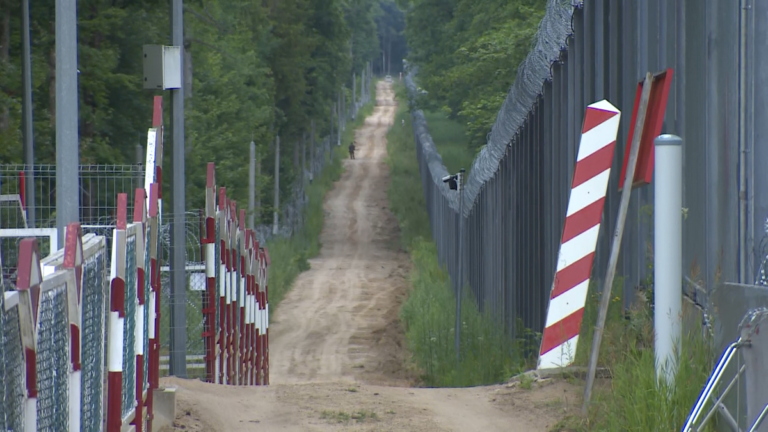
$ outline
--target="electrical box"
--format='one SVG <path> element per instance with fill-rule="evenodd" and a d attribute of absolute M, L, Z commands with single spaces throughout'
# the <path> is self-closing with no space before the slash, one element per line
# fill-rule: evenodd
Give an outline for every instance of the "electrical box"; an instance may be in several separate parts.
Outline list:
<path fill-rule="evenodd" d="M 144 45 L 143 50 L 143 68 L 144 72 L 143 83 L 144 89 L 160 90 L 177 89 L 181 88 L 182 83 L 181 74 L 181 47 L 177 46 L 149 45 Z"/>

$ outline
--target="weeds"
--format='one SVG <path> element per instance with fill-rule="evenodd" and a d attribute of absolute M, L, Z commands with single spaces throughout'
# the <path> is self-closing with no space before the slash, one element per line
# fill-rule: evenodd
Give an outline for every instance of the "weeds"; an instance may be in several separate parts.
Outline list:
<path fill-rule="evenodd" d="M 470 295 L 464 296 L 462 312 L 461 347 L 461 362 L 457 365 L 454 343 L 455 299 L 447 273 L 438 263 L 436 245 L 431 241 L 430 226 L 422 189 L 413 185 L 421 180 L 412 130 L 406 104 L 400 103 L 395 122 L 388 135 L 388 153 L 392 179 L 389 192 L 390 205 L 399 222 L 402 246 L 411 253 L 413 268 L 411 275 L 412 290 L 401 310 L 401 318 L 406 329 L 406 336 L 415 364 L 422 373 L 421 377 L 426 385 L 438 387 L 459 387 L 494 383 L 504 380 L 517 365 L 512 356 L 513 344 L 492 320 L 481 314 Z M 434 139 L 447 165 L 452 169 L 468 168 L 474 156 L 467 148 L 466 138 L 461 127 L 437 114 L 429 114 L 434 131 L 439 131 Z M 402 87 L 397 86 L 398 100 L 406 100 Z"/>

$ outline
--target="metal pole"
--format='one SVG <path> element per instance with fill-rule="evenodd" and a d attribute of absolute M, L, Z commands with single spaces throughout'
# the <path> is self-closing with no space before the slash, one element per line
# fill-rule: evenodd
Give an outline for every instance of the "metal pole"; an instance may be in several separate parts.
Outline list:
<path fill-rule="evenodd" d="M 171 298 L 170 366 L 170 375 L 186 378 L 186 276 L 185 272 L 186 256 L 186 250 L 185 189 L 186 185 L 185 166 L 184 85 L 179 88 L 171 90 L 172 96 L 173 148 L 173 167 L 172 190 L 173 220 L 170 252 L 171 256 L 170 268 L 171 274 Z M 183 0 L 172 0 L 172 45 L 181 47 L 182 65 L 184 64 Z M 183 68 L 179 70 L 182 75 L 181 83 L 184 82 Z"/>
<path fill-rule="evenodd" d="M 316 135 L 315 126 L 315 121 L 313 118 L 311 121 L 310 152 L 309 180 L 311 184 L 313 179 L 314 174 L 314 170 L 315 140 L 315 133 Z M 330 126 L 331 130 L 331 137 L 332 135 L 333 124 L 331 120 Z"/>
<path fill-rule="evenodd" d="M 610 254 L 599 307 L 596 327 L 594 332 L 588 368 L 582 413 L 586 415 L 589 404 L 596 371 L 601 340 L 611 296 L 613 282 L 629 204 L 645 119 L 653 79 L 653 75 L 649 71 L 645 77 L 634 132 L 631 143 L 630 155 L 623 185 L 619 211 Z"/>
<path fill-rule="evenodd" d="M 679 353 L 681 333 L 682 284 L 682 140 L 679 136 L 665 134 L 655 138 L 654 210 L 654 306 L 655 351 L 657 380 L 665 375 L 667 383 L 673 383 L 676 372 L 675 353 Z"/>
<path fill-rule="evenodd" d="M 29 0 L 22 0 L 22 68 L 23 90 L 23 131 L 26 187 L 25 198 L 27 217 L 27 226 L 33 229 L 36 225 L 36 207 L 34 173 L 34 138 L 33 115 L 32 90 L 31 51 L 30 18 Z"/>
<path fill-rule="evenodd" d="M 256 147 L 255 142 L 251 141 L 250 146 L 249 175 L 249 210 L 248 229 L 254 230 L 255 208 L 256 182 Z"/>
<path fill-rule="evenodd" d="M 357 82 L 356 73 L 353 72 L 353 77 L 352 98 L 352 102 L 351 119 L 354 120 L 356 116 L 356 101 L 357 91 L 356 93 Z"/>
<path fill-rule="evenodd" d="M 135 146 L 135 163 L 138 165 L 142 165 L 145 161 L 145 156 L 144 152 L 143 147 L 140 143 Z"/>
<path fill-rule="evenodd" d="M 279 187 L 280 165 L 280 139 L 279 134 L 276 138 L 275 165 L 275 178 L 274 201 L 273 224 L 273 234 L 276 235 L 278 234 L 279 224 L 279 218 L 278 214 L 280 205 L 279 197 Z"/>
<path fill-rule="evenodd" d="M 55 86 L 56 104 L 56 214 L 58 234 L 58 243 L 63 246 L 66 224 L 79 221 L 79 156 L 78 111 L 77 62 L 77 15 L 76 2 L 65 0 L 55 0 L 55 23 L 56 81 Z"/>
<path fill-rule="evenodd" d="M 459 194 L 459 204 L 458 219 L 459 217 L 458 250 L 459 261 L 458 270 L 458 285 L 456 293 L 456 308 L 455 331 L 455 345 L 457 364 L 457 371 L 460 363 L 460 340 L 461 326 L 462 294 L 464 282 L 464 263 L 463 258 L 464 254 L 463 243 L 464 234 L 463 203 L 463 179 L 465 170 L 462 168 L 457 176 L 457 187 Z"/>

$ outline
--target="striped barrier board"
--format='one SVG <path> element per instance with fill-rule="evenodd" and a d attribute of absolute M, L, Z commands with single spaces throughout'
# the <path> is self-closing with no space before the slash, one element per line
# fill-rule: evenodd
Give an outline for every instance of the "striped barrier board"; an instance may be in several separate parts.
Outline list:
<path fill-rule="evenodd" d="M 560 247 L 555 277 L 551 291 L 545 327 L 543 334 L 538 365 L 538 369 L 565 367 L 572 364 L 576 350 L 602 217 L 620 119 L 620 111 L 604 100 L 588 106 L 586 111 Z"/>

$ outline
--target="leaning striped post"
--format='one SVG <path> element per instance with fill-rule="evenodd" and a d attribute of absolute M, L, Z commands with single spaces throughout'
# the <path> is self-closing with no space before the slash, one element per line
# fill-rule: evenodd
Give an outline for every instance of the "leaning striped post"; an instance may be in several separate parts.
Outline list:
<path fill-rule="evenodd" d="M 225 188 L 219 188 L 219 203 L 218 207 L 220 251 L 219 293 L 220 322 L 219 325 L 220 364 L 219 379 L 218 383 L 225 384 L 227 376 L 226 375 L 228 356 L 227 349 L 227 329 L 228 321 L 227 304 L 228 266 L 227 231 L 227 212 Z"/>
<path fill-rule="evenodd" d="M 126 253 L 127 231 L 127 193 L 118 194 L 116 227 L 113 231 L 113 241 L 111 255 L 111 291 L 110 298 L 111 304 L 108 325 L 108 378 L 107 423 L 106 432 L 120 432 L 122 425 L 122 405 L 123 357 L 125 308 Z"/>
<path fill-rule="evenodd" d="M 263 375 L 263 367 L 264 349 L 263 338 L 264 332 L 262 319 L 263 313 L 262 314 L 263 301 L 262 296 L 264 284 L 263 281 L 263 263 L 261 249 L 257 249 L 255 252 L 256 269 L 255 316 L 256 327 L 255 332 L 256 354 L 255 370 L 256 378 L 256 385 L 260 385 L 264 384 Z"/>
<path fill-rule="evenodd" d="M 134 331 L 135 337 L 134 345 L 135 353 L 136 381 L 136 406 L 134 419 L 131 424 L 135 426 L 135 432 L 143 432 L 144 428 L 144 344 L 145 292 L 145 251 L 146 243 L 149 239 L 145 238 L 146 233 L 147 215 L 145 189 L 137 188 L 135 192 L 133 222 L 139 224 L 140 231 L 136 236 L 136 243 L 137 263 L 137 302 L 136 323 Z"/>
<path fill-rule="evenodd" d="M 216 311 L 218 302 L 216 292 L 216 231 L 215 172 L 215 163 L 209 163 L 207 168 L 205 220 L 205 236 L 202 242 L 205 249 L 206 295 L 206 308 L 203 312 L 205 319 L 203 337 L 206 343 L 206 380 L 211 383 L 216 382 L 216 376 L 219 365 L 217 353 L 216 338 L 217 329 L 216 324 Z"/>
<path fill-rule="evenodd" d="M 604 100 L 589 105 L 586 111 L 560 247 L 555 277 L 551 291 L 547 317 L 541 345 L 538 369 L 558 368 L 570 365 L 575 355 L 602 216 L 620 118 L 620 111 Z"/>
<path fill-rule="evenodd" d="M 41 290 L 41 285 L 43 281 L 37 238 L 24 238 L 19 245 L 19 254 L 16 285 L 19 296 L 19 302 L 18 306 L 20 331 L 24 350 L 26 394 L 24 410 L 24 431 L 37 431 L 37 399 L 38 393 L 36 360 L 37 356 L 35 339 L 37 320 Z"/>
<path fill-rule="evenodd" d="M 246 277 L 247 283 L 246 318 L 246 337 L 248 348 L 246 356 L 246 362 L 247 368 L 246 372 L 248 385 L 255 385 L 254 363 L 256 350 L 255 341 L 255 331 L 254 327 L 255 323 L 254 317 L 255 295 L 255 279 L 254 275 L 255 267 L 255 239 L 253 229 L 246 230 L 247 254 L 247 273 Z"/>
<path fill-rule="evenodd" d="M 82 228 L 78 222 L 69 223 L 66 229 L 63 262 L 62 268 L 73 270 L 75 278 L 76 296 L 75 300 L 69 299 L 70 307 L 70 340 L 71 372 L 69 378 L 69 430 L 78 432 L 81 428 L 81 398 L 82 394 L 81 377 L 81 311 L 83 274 L 82 270 L 83 260 Z"/>

